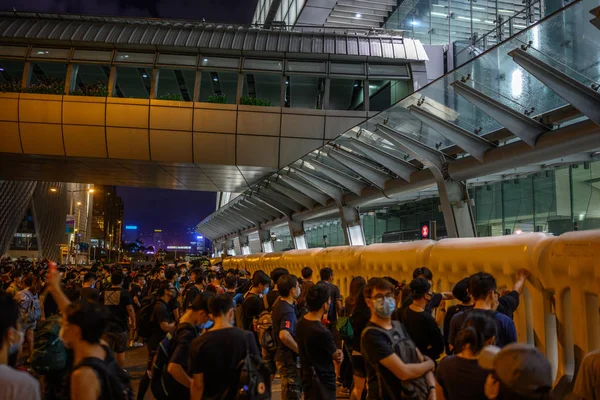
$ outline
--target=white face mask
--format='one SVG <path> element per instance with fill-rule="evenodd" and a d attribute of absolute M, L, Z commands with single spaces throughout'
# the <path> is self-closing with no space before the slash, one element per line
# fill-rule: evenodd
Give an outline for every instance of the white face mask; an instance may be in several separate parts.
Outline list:
<path fill-rule="evenodd" d="M 13 355 L 18 352 L 21 348 L 24 341 L 24 332 L 22 331 L 18 331 L 19 339 L 17 343 L 12 343 L 9 348 L 8 350 L 8 354 L 9 356 Z"/>

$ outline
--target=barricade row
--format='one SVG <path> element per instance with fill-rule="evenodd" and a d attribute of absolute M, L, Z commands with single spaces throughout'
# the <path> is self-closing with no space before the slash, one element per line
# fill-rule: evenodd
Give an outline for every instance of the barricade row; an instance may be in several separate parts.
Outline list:
<path fill-rule="evenodd" d="M 517 270 L 523 267 L 532 273 L 525 286 L 519 307 L 514 317 L 519 341 L 536 345 L 548 358 L 553 368 L 555 383 L 572 378 L 585 354 L 600 347 L 600 312 L 598 300 L 600 293 L 600 230 L 592 231 L 566 233 L 558 237 L 540 233 L 484 238 L 445 239 L 440 241 L 424 241 L 363 246 L 345 246 L 228 257 L 223 260 L 223 268 L 245 269 L 251 273 L 260 270 L 270 273 L 274 268 L 283 267 L 299 277 L 302 268 L 306 266 L 313 268 L 315 280 L 321 268 L 328 267 L 334 270 L 334 283 L 338 285 L 343 296 L 347 296 L 351 279 L 357 275 L 365 278 L 390 276 L 400 281 L 410 282 L 414 268 L 426 266 L 433 271 L 435 291 L 450 291 L 456 282 L 478 271 L 488 272 L 496 278 L 499 288 L 512 288 Z"/>

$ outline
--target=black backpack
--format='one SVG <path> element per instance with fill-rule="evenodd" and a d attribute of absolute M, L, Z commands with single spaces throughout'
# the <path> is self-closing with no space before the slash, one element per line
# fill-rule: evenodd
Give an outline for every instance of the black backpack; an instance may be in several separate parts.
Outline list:
<path fill-rule="evenodd" d="M 186 323 L 183 323 L 179 325 L 174 333 L 169 332 L 161 342 L 152 368 L 151 389 L 152 393 L 157 400 L 169 399 L 168 388 L 164 378 L 167 373 L 167 367 L 170 359 L 175 349 L 173 346 L 173 339 L 176 337 L 180 330 L 187 329 L 193 329 L 197 338 L 198 332 L 197 328 L 190 324 Z"/>
<path fill-rule="evenodd" d="M 107 356 L 105 360 L 92 357 L 83 359 L 73 370 L 86 366 L 94 369 L 100 381 L 101 389 L 101 394 L 99 400 L 135 400 L 134 392 L 131 386 L 130 378 L 129 374 L 122 369 L 117 363 L 111 350 L 108 347 L 102 346 L 107 352 Z"/>
<path fill-rule="evenodd" d="M 158 301 L 154 295 L 150 295 L 141 300 L 141 307 L 136 317 L 136 324 L 138 331 L 139 336 L 145 339 L 149 338 L 154 331 L 153 321 L 152 319 L 153 315 L 154 307 Z"/>
<path fill-rule="evenodd" d="M 365 335 L 368 331 L 377 331 L 383 333 L 388 339 L 393 352 L 397 354 L 405 364 L 420 363 L 416 349 L 416 346 L 408 334 L 405 328 L 400 322 L 392 320 L 392 330 L 389 331 L 380 327 L 368 326 L 363 330 L 361 337 L 361 348 L 365 349 L 364 341 Z M 429 390 L 424 376 L 411 380 L 401 381 L 402 390 L 401 393 L 393 393 L 392 389 L 381 379 L 381 367 L 378 362 L 375 368 L 377 373 L 378 384 L 380 393 L 379 394 L 380 398 L 390 397 L 411 400 L 425 400 L 428 398 Z M 383 395 L 387 392 L 387 396 Z"/>
<path fill-rule="evenodd" d="M 37 374 L 44 375 L 49 373 L 61 371 L 65 369 L 67 365 L 67 352 L 62 342 L 59 337 L 60 325 L 60 315 L 54 315 L 39 323 L 38 327 L 35 332 L 33 353 L 31 359 L 31 364 L 32 368 Z"/>
<path fill-rule="evenodd" d="M 271 398 L 271 373 L 267 365 L 262 358 L 252 354 L 248 351 L 245 358 L 238 364 L 239 381 L 237 391 L 236 400 L 267 400 Z"/>

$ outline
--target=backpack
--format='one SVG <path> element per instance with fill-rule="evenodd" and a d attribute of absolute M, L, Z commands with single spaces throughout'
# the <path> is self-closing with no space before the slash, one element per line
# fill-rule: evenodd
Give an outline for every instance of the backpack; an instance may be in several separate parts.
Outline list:
<path fill-rule="evenodd" d="M 243 297 L 244 301 L 240 304 L 236 306 L 235 311 L 235 326 L 241 329 L 244 329 L 244 315 L 243 306 L 245 302 L 249 295 L 252 295 L 257 296 L 251 292 L 247 292 Z"/>
<path fill-rule="evenodd" d="M 130 375 L 126 372 L 117 364 L 112 352 L 107 346 L 102 346 L 107 352 L 107 356 L 105 360 L 91 357 L 83 360 L 76 366 L 72 369 L 75 370 L 84 366 L 94 369 L 100 381 L 101 387 L 101 394 L 99 400 L 135 400 L 134 392 L 131 386 Z"/>
<path fill-rule="evenodd" d="M 34 323 L 41 318 L 41 309 L 39 301 L 36 297 L 32 295 L 27 290 L 21 291 L 29 300 L 29 306 L 26 314 L 25 315 L 26 322 L 29 324 Z"/>
<path fill-rule="evenodd" d="M 58 315 L 53 315 L 40 324 L 35 332 L 33 354 L 32 352 L 31 363 L 32 368 L 37 374 L 44 375 L 53 372 L 61 371 L 65 369 L 67 365 L 67 352 L 62 342 L 59 337 L 60 325 L 59 321 L 61 317 Z"/>
<path fill-rule="evenodd" d="M 154 325 L 152 319 L 153 315 L 154 307 L 157 301 L 154 295 L 150 295 L 141 300 L 141 307 L 139 312 L 136 318 L 136 324 L 138 331 L 139 336 L 146 339 L 150 337 L 154 330 Z"/>
<path fill-rule="evenodd" d="M 392 330 L 389 331 L 379 327 L 371 326 L 367 326 L 363 331 L 361 337 L 361 348 L 365 349 L 364 342 L 365 334 L 369 331 L 375 330 L 384 334 L 388 339 L 393 351 L 399 356 L 404 363 L 408 364 L 420 362 L 416 350 L 416 346 L 409 336 L 405 328 L 400 322 L 392 320 Z M 402 393 L 393 393 L 392 389 L 382 380 L 379 362 L 375 367 L 377 374 L 380 398 L 390 397 L 395 398 L 399 397 L 403 399 L 412 400 L 425 400 L 428 398 L 429 390 L 424 376 L 411 380 L 401 381 Z M 384 396 L 384 390 L 389 396 Z"/>
<path fill-rule="evenodd" d="M 259 315 L 257 323 L 257 330 L 259 342 L 260 346 L 267 351 L 275 351 L 277 347 L 273 332 L 272 313 L 271 309 L 269 309 L 268 304 L 267 298 L 265 295 L 263 299 L 265 310 Z M 272 305 L 274 306 L 279 300 L 279 296 Z"/>
<path fill-rule="evenodd" d="M 349 317 L 338 317 L 337 323 L 336 325 L 339 332 L 341 340 L 348 342 L 352 341 L 354 335 L 354 331 Z"/>
<path fill-rule="evenodd" d="M 167 400 L 169 397 L 168 389 L 164 379 L 167 372 L 167 367 L 170 359 L 175 349 L 172 345 L 174 336 L 176 338 L 178 331 L 185 329 L 192 329 L 198 337 L 198 331 L 193 325 L 186 323 L 182 323 L 174 333 L 169 332 L 161 342 L 153 364 L 151 383 L 151 389 L 152 393 L 157 400 Z"/>
<path fill-rule="evenodd" d="M 267 365 L 262 358 L 247 352 L 246 356 L 238 365 L 239 381 L 237 391 L 236 400 L 267 400 L 271 398 L 271 373 Z"/>

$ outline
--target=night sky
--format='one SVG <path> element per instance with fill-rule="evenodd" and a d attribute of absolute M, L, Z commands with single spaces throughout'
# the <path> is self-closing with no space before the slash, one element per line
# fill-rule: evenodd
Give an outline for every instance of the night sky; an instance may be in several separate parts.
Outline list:
<path fill-rule="evenodd" d="M 257 0 L 82 0 L 0 0 L 0 9 L 5 10 L 30 11 L 64 13 L 87 14 L 135 17 L 169 18 L 199 20 L 203 18 L 207 21 L 242 24 L 247 24 L 251 23 Z"/>
<path fill-rule="evenodd" d="M 210 22 L 217 22 L 241 24 L 251 24 L 257 0 L 84 0 L 0 0 L 0 10 L 34 11 L 42 12 L 86 14 L 132 17 L 146 17 L 200 20 L 204 18 Z M 146 232 L 155 229 L 162 229 L 166 232 L 183 233 L 187 227 L 194 226 L 215 209 L 216 193 L 122 187 L 118 187 L 117 194 L 123 198 L 125 207 L 125 224 L 138 225 L 138 232 Z"/>

